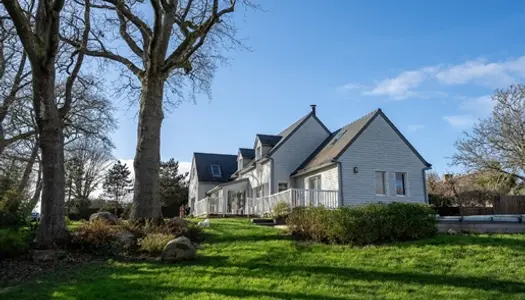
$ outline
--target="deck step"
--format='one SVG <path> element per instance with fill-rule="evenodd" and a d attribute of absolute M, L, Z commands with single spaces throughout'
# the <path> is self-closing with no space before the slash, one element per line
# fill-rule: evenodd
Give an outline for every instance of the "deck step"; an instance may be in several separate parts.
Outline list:
<path fill-rule="evenodd" d="M 259 218 L 253 218 L 255 219 L 251 219 L 251 222 L 257 225 L 274 226 L 274 222 L 273 219 Z"/>

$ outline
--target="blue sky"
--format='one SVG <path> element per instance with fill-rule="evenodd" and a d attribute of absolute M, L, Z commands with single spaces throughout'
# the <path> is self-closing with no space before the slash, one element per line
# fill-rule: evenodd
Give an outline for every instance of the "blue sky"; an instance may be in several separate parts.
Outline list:
<path fill-rule="evenodd" d="M 185 103 L 167 115 L 163 124 L 161 151 L 163 159 L 173 157 L 182 162 L 191 162 L 192 152 L 236 153 L 239 147 L 252 147 L 256 133 L 275 134 L 308 112 L 310 104 L 318 104 L 318 116 L 332 131 L 375 109 L 380 107 L 414 146 L 440 173 L 455 169 L 448 166 L 448 157 L 454 153 L 453 142 L 479 118 L 487 115 L 491 108 L 489 96 L 494 89 L 525 80 L 525 1 L 346 1 L 266 0 L 262 5 L 263 11 L 239 11 L 236 16 L 240 37 L 247 38 L 246 44 L 254 51 L 233 51 L 226 54 L 232 58 L 230 65 L 219 69 L 213 82 L 212 100 L 200 94 L 197 105 Z M 128 109 L 124 102 L 117 102 L 119 126 L 113 137 L 116 146 L 115 157 L 130 161 L 134 155 L 136 139 L 136 108 Z"/>

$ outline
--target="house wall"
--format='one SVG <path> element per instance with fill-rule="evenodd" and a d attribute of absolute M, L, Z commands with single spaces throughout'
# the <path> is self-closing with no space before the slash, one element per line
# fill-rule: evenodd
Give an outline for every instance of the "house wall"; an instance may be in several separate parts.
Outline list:
<path fill-rule="evenodd" d="M 249 182 L 248 187 L 248 195 L 253 196 L 253 190 L 254 189 L 260 186 L 264 186 L 263 195 L 269 195 L 269 190 L 268 190 L 271 171 L 271 165 L 269 161 L 265 161 L 263 164 L 257 163 L 256 168 L 246 173 L 240 175 L 239 178 L 247 178 Z"/>
<path fill-rule="evenodd" d="M 422 170 L 426 167 L 423 163 L 379 114 L 372 122 L 339 158 L 341 165 L 343 197 L 344 205 L 352 205 L 370 202 L 419 202 L 424 203 L 426 198 L 424 184 L 424 176 Z M 387 171 L 387 196 L 376 195 L 375 184 L 375 171 Z M 395 186 L 395 172 L 405 172 L 407 176 L 406 188 L 407 196 L 397 196 Z M 353 173 L 354 167 L 358 167 L 358 174 Z"/>
<path fill-rule="evenodd" d="M 206 197 L 206 192 L 207 192 L 211 189 L 220 184 L 220 182 L 213 182 L 201 181 L 200 183 L 199 181 L 198 192 L 198 200 L 202 199 Z"/>
<path fill-rule="evenodd" d="M 294 183 L 290 184 L 290 174 L 297 169 L 302 162 L 308 158 L 313 151 L 317 149 L 320 144 L 327 138 L 329 134 L 319 122 L 314 118 L 310 116 L 288 139 L 285 143 L 280 146 L 272 155 L 274 169 L 271 187 L 273 193 L 277 192 L 279 182 L 288 182 L 290 187 Z"/>
<path fill-rule="evenodd" d="M 196 174 L 196 167 L 194 161 L 194 159 L 192 159 L 192 164 L 190 170 L 189 190 L 188 193 L 188 202 L 191 206 L 192 205 L 191 200 L 195 198 L 195 201 L 199 200 L 198 195 L 198 182 L 199 184 Z"/>
<path fill-rule="evenodd" d="M 321 190 L 339 190 L 339 186 L 338 165 L 334 163 L 334 165 L 323 168 L 304 175 L 295 177 L 295 187 L 301 189 L 309 189 L 308 183 L 308 179 L 314 176 L 321 176 Z"/>

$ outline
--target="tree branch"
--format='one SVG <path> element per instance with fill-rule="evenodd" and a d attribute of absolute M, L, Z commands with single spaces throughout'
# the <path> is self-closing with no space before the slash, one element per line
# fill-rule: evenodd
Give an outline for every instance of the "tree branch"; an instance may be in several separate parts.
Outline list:
<path fill-rule="evenodd" d="M 40 41 L 33 33 L 30 23 L 25 15 L 24 10 L 20 6 L 17 0 L 2 0 L 3 3 L 11 18 L 22 43 L 24 48 L 31 60 L 35 60 L 42 57 L 41 50 L 42 45 Z"/>

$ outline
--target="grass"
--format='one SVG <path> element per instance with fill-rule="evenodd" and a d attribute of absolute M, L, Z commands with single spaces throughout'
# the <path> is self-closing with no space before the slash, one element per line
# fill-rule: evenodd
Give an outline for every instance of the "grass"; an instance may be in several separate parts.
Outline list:
<path fill-rule="evenodd" d="M 206 230 L 210 237 L 199 252 L 200 256 L 197 261 L 171 265 L 152 262 L 139 262 L 135 263 L 112 261 L 94 264 L 72 272 L 59 272 L 47 274 L 18 286 L 0 290 L 0 299 L 235 299 L 239 298 L 256 299 L 474 299 L 525 299 L 525 235 L 496 235 L 448 236 L 442 235 L 432 239 L 415 242 L 359 248 L 318 244 L 296 244 L 277 229 L 253 226 L 244 220 L 211 220 L 212 226 Z"/>

